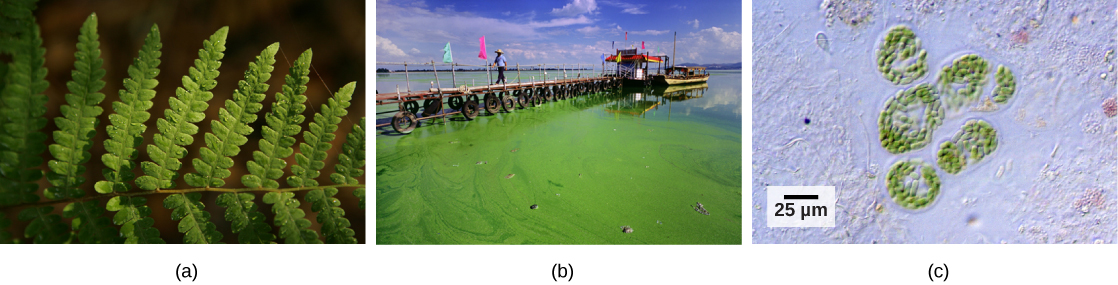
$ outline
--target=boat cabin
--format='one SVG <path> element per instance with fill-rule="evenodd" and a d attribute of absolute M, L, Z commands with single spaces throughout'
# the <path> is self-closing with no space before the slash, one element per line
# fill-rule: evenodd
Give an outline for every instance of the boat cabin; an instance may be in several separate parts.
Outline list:
<path fill-rule="evenodd" d="M 708 75 L 705 67 L 696 67 L 678 66 L 670 67 L 665 70 L 665 74 L 670 77 L 693 77 L 697 76 Z"/>

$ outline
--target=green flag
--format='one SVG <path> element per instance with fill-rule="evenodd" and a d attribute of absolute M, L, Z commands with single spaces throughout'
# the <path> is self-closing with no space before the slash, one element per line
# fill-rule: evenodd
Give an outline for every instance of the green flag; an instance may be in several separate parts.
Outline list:
<path fill-rule="evenodd" d="M 451 46 L 449 42 L 448 42 L 443 50 L 444 52 L 443 62 L 447 63 L 451 63 L 453 61 L 452 59 Z"/>

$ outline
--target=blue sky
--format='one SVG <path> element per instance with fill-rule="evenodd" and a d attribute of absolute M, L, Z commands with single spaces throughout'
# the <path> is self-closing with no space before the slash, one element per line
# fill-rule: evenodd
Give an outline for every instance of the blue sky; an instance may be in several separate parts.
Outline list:
<path fill-rule="evenodd" d="M 525 64 L 598 63 L 602 53 L 612 54 L 611 41 L 616 41 L 616 48 L 640 47 L 642 40 L 651 53 L 659 47 L 662 54 L 672 54 L 672 32 L 678 32 L 676 63 L 733 63 L 742 61 L 742 1 L 658 1 L 610 0 L 522 1 L 449 1 L 377 0 L 376 5 L 376 62 L 414 62 L 441 61 L 443 49 L 447 42 L 451 43 L 455 63 L 480 64 L 478 39 L 485 35 L 487 55 L 491 63 L 496 49 L 502 49 L 511 64 Z M 627 30 L 628 42 L 623 38 Z"/>

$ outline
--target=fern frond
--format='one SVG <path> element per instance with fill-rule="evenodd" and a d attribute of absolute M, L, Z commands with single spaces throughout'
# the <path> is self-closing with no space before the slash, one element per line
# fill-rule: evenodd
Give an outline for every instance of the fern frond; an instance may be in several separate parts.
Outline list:
<path fill-rule="evenodd" d="M 48 123 L 43 116 L 46 112 L 47 97 L 42 94 L 50 84 L 45 79 L 47 72 L 45 65 L 45 54 L 39 29 L 35 22 L 35 17 L 28 12 L 25 14 L 17 13 L 21 18 L 12 29 L 12 34 L 0 41 L 0 49 L 12 54 L 12 61 L 5 72 L 3 80 L 3 88 L 0 92 L 0 113 L 4 119 L 0 124 L 0 205 L 11 205 L 36 202 L 39 198 L 35 193 L 38 189 L 36 181 L 42 178 L 42 171 L 37 169 L 43 162 L 40 155 L 46 148 L 44 143 L 47 137 L 40 130 Z M 28 3 L 5 3 L 17 8 Z M 14 12 L 4 11 L 10 15 Z"/>
<path fill-rule="evenodd" d="M 12 36 L 24 31 L 25 23 L 30 22 L 34 22 L 33 11 L 36 7 L 37 0 L 11 0 L 9 1 L 0 1 L 0 36 Z M 12 51 L 13 47 L 6 45 L 7 41 L 0 41 L 0 53 L 8 53 Z"/>
<path fill-rule="evenodd" d="M 197 172 L 188 174 L 184 177 L 187 184 L 196 187 L 222 187 L 225 183 L 223 179 L 230 175 L 229 168 L 233 167 L 234 162 L 230 157 L 237 155 L 240 151 L 240 146 L 247 142 L 246 136 L 252 133 L 253 129 L 249 124 L 255 122 L 257 118 L 257 114 L 263 107 L 261 103 L 269 86 L 266 82 L 270 79 L 270 74 L 273 70 L 274 56 L 279 47 L 279 43 L 274 43 L 262 51 L 260 55 L 256 57 L 256 61 L 249 64 L 249 68 L 245 73 L 245 79 L 240 81 L 232 99 L 226 100 L 225 107 L 219 110 L 219 120 L 211 120 L 211 131 L 204 135 L 207 146 L 202 148 L 200 154 L 201 158 L 194 158 L 193 164 Z"/>
<path fill-rule="evenodd" d="M 54 120 L 59 130 L 52 132 L 56 143 L 49 146 L 49 150 L 55 159 L 50 161 L 48 165 L 51 171 L 47 173 L 47 178 L 55 186 L 46 188 L 44 194 L 48 199 L 79 198 L 86 194 L 78 187 L 86 180 L 82 175 L 86 169 L 81 165 L 89 160 L 90 154 L 88 150 L 91 146 L 91 139 L 96 133 L 98 122 L 97 117 L 104 111 L 98 106 L 105 96 L 100 91 L 106 83 L 100 79 L 106 74 L 102 67 L 103 61 L 100 56 L 96 14 L 90 14 L 84 23 L 80 31 L 72 76 L 72 80 L 66 83 L 70 93 L 65 95 L 66 104 L 61 106 L 60 111 L 62 115 Z"/>
<path fill-rule="evenodd" d="M 340 201 L 332 196 L 338 193 L 337 188 L 330 187 L 329 188 L 312 190 L 306 195 L 305 199 L 312 204 L 312 211 L 318 212 L 317 219 L 322 226 L 321 230 L 326 239 L 326 243 L 339 244 L 354 244 L 358 242 L 354 237 L 355 231 L 350 228 L 351 224 L 349 220 L 344 217 L 345 213 L 340 207 Z"/>
<path fill-rule="evenodd" d="M 163 244 L 166 242 L 161 239 L 158 229 L 154 228 L 154 219 L 150 217 L 151 209 L 146 206 L 147 198 L 139 197 L 118 196 L 110 199 L 106 206 L 106 210 L 117 212 L 113 218 L 113 223 L 117 225 L 121 226 L 120 233 L 125 239 L 123 243 L 130 244 Z"/>
<path fill-rule="evenodd" d="M 49 206 L 43 207 L 34 207 L 25 209 L 19 213 L 19 219 L 23 221 L 31 221 L 25 229 L 24 234 L 26 238 L 31 238 L 34 243 L 41 244 L 56 244 L 65 243 L 70 240 L 71 233 L 62 221 L 60 216 L 56 214 L 50 214 L 54 208 Z"/>
<path fill-rule="evenodd" d="M 286 164 L 284 160 L 292 155 L 295 142 L 294 136 L 301 131 L 300 125 L 304 120 L 305 102 L 307 98 L 303 94 L 306 90 L 306 85 L 309 80 L 309 67 L 313 53 L 311 49 L 307 49 L 295 62 L 285 77 L 285 83 L 281 92 L 277 93 L 270 112 L 265 114 L 267 125 L 262 128 L 263 138 L 259 140 L 259 150 L 253 152 L 253 161 L 246 162 L 250 174 L 242 176 L 242 183 L 247 187 L 262 187 L 272 189 L 280 188 L 276 180 L 282 177 Z"/>
<path fill-rule="evenodd" d="M 99 201 L 93 200 L 68 204 L 63 210 L 63 217 L 68 218 L 72 218 L 72 229 L 77 230 L 76 238 L 81 242 L 91 244 L 97 244 L 116 243 L 119 236 L 118 230 L 113 226 L 107 217 L 103 217 L 105 209 L 98 207 Z"/>
<path fill-rule="evenodd" d="M 357 239 L 352 236 L 356 233 L 348 227 L 352 224 L 344 216 L 344 210 L 340 208 L 340 201 L 332 197 L 339 191 L 335 188 L 313 189 L 306 195 L 306 200 L 312 203 L 312 210 L 318 213 L 317 219 L 322 226 L 322 231 L 327 243 L 357 243 Z M 351 131 L 347 136 L 341 152 L 338 157 L 338 162 L 335 166 L 336 173 L 331 174 L 330 179 L 337 184 L 358 184 L 359 182 L 356 178 L 362 175 L 365 155 L 364 150 L 365 145 L 364 118 L 358 124 L 354 124 Z M 354 194 L 361 198 L 362 208 L 364 202 L 363 194 L 364 188 L 355 189 Z"/>
<path fill-rule="evenodd" d="M 272 209 L 275 214 L 274 218 L 276 226 L 280 227 L 280 237 L 285 238 L 285 243 L 292 244 L 315 243 L 322 243 L 317 238 L 317 234 L 315 231 L 308 229 L 311 224 L 309 220 L 305 219 L 305 212 L 299 208 L 300 204 L 294 197 L 294 193 L 288 192 L 269 192 L 264 195 L 263 200 L 265 203 L 273 205 Z"/>
<path fill-rule="evenodd" d="M 213 223 L 209 222 L 210 214 L 202 209 L 206 206 L 198 200 L 201 200 L 201 193 L 188 193 L 184 194 L 174 194 L 167 197 L 164 201 L 164 207 L 168 209 L 172 209 L 172 219 L 179 221 L 178 232 L 185 234 L 184 239 L 184 243 L 206 244 L 219 243 L 223 236 L 222 234 L 216 231 L 216 227 Z"/>
<path fill-rule="evenodd" d="M 226 220 L 231 222 L 231 227 L 233 232 L 238 234 L 238 242 L 245 244 L 253 244 L 274 243 L 275 235 L 271 234 L 271 228 L 266 222 L 266 217 L 258 209 L 257 205 L 253 202 L 255 195 L 248 193 L 223 193 L 217 197 L 217 204 L 227 208 L 225 215 Z"/>
<path fill-rule="evenodd" d="M 316 179 L 320 174 L 319 170 L 325 167 L 324 161 L 331 146 L 331 142 L 335 137 L 334 133 L 337 129 L 342 117 L 349 113 L 345 108 L 349 108 L 356 82 L 350 82 L 335 93 L 334 97 L 328 99 L 327 103 L 322 105 L 320 111 L 315 114 L 314 121 L 309 125 L 308 130 L 304 132 L 304 142 L 299 145 L 300 154 L 296 154 L 296 165 L 292 166 L 293 176 L 288 177 L 287 182 L 291 187 L 318 186 Z"/>
<path fill-rule="evenodd" d="M 365 188 L 359 188 L 354 190 L 353 195 L 358 198 L 359 198 L 359 206 L 361 209 L 365 209 L 366 200 L 365 197 Z"/>
<path fill-rule="evenodd" d="M 102 67 L 103 61 L 100 56 L 96 14 L 91 14 L 84 23 L 80 31 L 72 78 L 67 84 L 70 93 L 65 95 L 66 105 L 61 106 L 61 115 L 54 120 L 59 129 L 53 133 L 55 142 L 48 147 L 54 159 L 47 164 L 50 170 L 46 175 L 53 187 L 46 188 L 43 195 L 51 200 L 83 197 L 85 193 L 80 187 L 87 180 L 82 176 L 86 169 L 84 165 L 91 156 L 88 150 L 91 146 L 91 138 L 95 136 L 98 123 L 97 117 L 104 111 L 98 105 L 105 97 L 100 91 L 106 83 L 100 79 L 106 74 Z M 113 243 L 118 234 L 107 218 L 102 216 L 104 209 L 99 207 L 97 201 L 73 202 L 64 207 L 63 217 L 72 218 L 72 228 L 78 231 L 78 240 L 85 243 Z"/>
<path fill-rule="evenodd" d="M 106 152 L 101 158 L 107 168 L 103 172 L 105 180 L 97 182 L 94 188 L 98 193 L 125 192 L 130 190 L 129 182 L 133 180 L 135 176 L 132 171 L 136 165 L 134 161 L 138 153 L 137 148 L 143 141 L 143 134 L 147 128 L 145 124 L 151 116 L 147 111 L 153 105 L 152 100 L 156 94 L 154 88 L 160 83 L 155 78 L 160 72 L 158 67 L 161 63 L 161 36 L 157 25 L 153 25 L 132 65 L 128 69 L 129 78 L 123 80 L 124 89 L 119 91 L 120 100 L 112 103 L 115 113 L 109 115 L 110 125 L 105 128 L 110 138 L 104 142 Z"/>
<path fill-rule="evenodd" d="M 0 212 L 0 244 L 8 244 L 13 243 L 12 234 L 6 229 L 11 225 L 11 221 L 7 219 L 4 213 Z"/>
<path fill-rule="evenodd" d="M 365 118 L 363 117 L 358 124 L 354 124 L 351 131 L 347 136 L 341 152 L 338 157 L 338 161 L 335 167 L 335 171 L 330 177 L 333 182 L 337 184 L 359 184 L 357 177 L 363 176 L 363 168 L 365 164 L 365 133 L 364 129 L 365 123 Z M 360 199 L 360 207 L 364 209 L 364 188 L 359 188 L 354 190 L 354 195 Z"/>
<path fill-rule="evenodd" d="M 182 80 L 184 86 L 176 89 L 176 96 L 169 99 L 170 108 L 164 111 L 165 118 L 157 119 L 157 127 L 160 132 L 153 137 L 153 144 L 149 144 L 147 149 L 149 156 L 153 161 L 146 161 L 141 164 L 146 175 L 136 179 L 137 186 L 145 190 L 151 190 L 174 187 L 174 181 L 182 164 L 180 160 L 188 153 L 183 147 L 193 144 L 193 136 L 199 130 L 195 124 L 204 119 L 207 102 L 214 96 L 210 91 L 217 85 L 216 81 L 223 56 L 228 30 L 227 26 L 220 29 L 204 42 L 194 66 L 189 69 L 189 76 L 184 76 Z"/>

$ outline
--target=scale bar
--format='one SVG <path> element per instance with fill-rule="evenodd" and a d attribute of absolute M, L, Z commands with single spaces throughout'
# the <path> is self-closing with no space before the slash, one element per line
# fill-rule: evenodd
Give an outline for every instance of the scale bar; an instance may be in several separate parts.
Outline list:
<path fill-rule="evenodd" d="M 817 200 L 819 199 L 819 195 L 784 195 L 784 199 L 787 200 Z"/>

